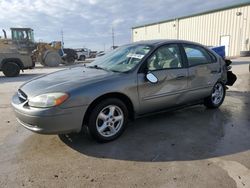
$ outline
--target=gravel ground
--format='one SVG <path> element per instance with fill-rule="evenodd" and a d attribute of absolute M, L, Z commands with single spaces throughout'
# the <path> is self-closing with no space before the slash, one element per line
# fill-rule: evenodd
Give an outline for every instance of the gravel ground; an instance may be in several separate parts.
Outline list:
<path fill-rule="evenodd" d="M 118 140 L 104 144 L 97 143 L 85 135 L 74 134 L 66 135 L 41 135 L 30 132 L 17 123 L 10 103 L 11 97 L 21 84 L 34 77 L 61 69 L 65 67 L 53 68 L 36 67 L 38 68 L 26 71 L 18 78 L 5 78 L 1 72 L 0 75 L 0 187 L 110 187 L 172 187 L 208 188 L 213 187 L 227 188 L 234 187 L 250 187 L 250 101 L 250 87 L 249 58 L 234 59 L 233 71 L 237 74 L 238 79 L 234 86 L 229 89 L 224 103 L 219 110 L 209 110 L 202 106 L 195 106 L 169 113 L 160 114 L 139 119 L 129 124 L 128 129 Z"/>

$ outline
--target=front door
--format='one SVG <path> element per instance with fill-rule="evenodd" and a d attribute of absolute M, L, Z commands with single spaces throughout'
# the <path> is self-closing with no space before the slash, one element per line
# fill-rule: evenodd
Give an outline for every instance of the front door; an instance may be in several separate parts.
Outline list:
<path fill-rule="evenodd" d="M 141 114 L 155 111 L 182 104 L 185 102 L 182 98 L 182 94 L 186 91 L 187 87 L 187 79 L 188 73 L 187 69 L 183 64 L 181 56 L 180 50 L 177 44 L 171 44 L 160 47 L 156 50 L 149 58 L 145 63 L 147 63 L 147 72 L 151 72 L 153 74 L 157 77 L 158 81 L 157 83 L 153 83 L 149 82 L 146 78 L 146 73 L 138 73 L 138 90 L 140 106 L 140 112 Z"/>

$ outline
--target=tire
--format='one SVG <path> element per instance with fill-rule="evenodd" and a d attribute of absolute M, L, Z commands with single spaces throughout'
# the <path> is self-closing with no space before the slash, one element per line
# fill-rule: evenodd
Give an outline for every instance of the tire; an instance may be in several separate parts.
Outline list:
<path fill-rule="evenodd" d="M 208 108 L 217 108 L 223 103 L 225 96 L 226 92 L 226 88 L 224 83 L 220 82 L 217 82 L 214 86 L 212 92 L 210 96 L 204 99 L 204 105 Z"/>
<path fill-rule="evenodd" d="M 250 51 L 240 51 L 240 56 L 242 57 L 246 57 L 250 56 Z"/>
<path fill-rule="evenodd" d="M 121 100 L 115 98 L 111 98 L 102 101 L 95 106 L 91 112 L 88 123 L 87 125 L 91 136 L 96 140 L 99 142 L 106 142 L 111 141 L 117 138 L 124 132 L 126 125 L 128 121 L 128 110 L 126 106 Z M 113 109 L 114 113 L 111 113 Z"/>
<path fill-rule="evenodd" d="M 84 56 L 80 56 L 80 61 L 85 61 L 86 59 L 86 57 Z"/>
<path fill-rule="evenodd" d="M 50 67 L 55 67 L 59 66 L 59 65 L 62 61 L 62 60 L 59 54 L 57 53 L 59 52 L 49 51 L 47 52 L 46 52 L 43 59 L 44 61 L 44 65 Z"/>
<path fill-rule="evenodd" d="M 19 75 L 20 73 L 20 68 L 18 64 L 14 62 L 8 62 L 4 64 L 2 68 L 3 74 L 7 77 L 15 77 Z"/>
<path fill-rule="evenodd" d="M 68 48 L 67 48 L 63 49 L 63 50 L 66 55 L 63 59 L 64 59 L 65 66 L 66 65 L 70 65 L 74 64 L 75 60 L 77 56 L 76 51 L 72 49 Z"/>
<path fill-rule="evenodd" d="M 69 65 L 70 65 L 74 64 L 75 60 L 73 56 L 71 57 L 67 57 L 65 61 L 66 63 L 64 64 Z"/>

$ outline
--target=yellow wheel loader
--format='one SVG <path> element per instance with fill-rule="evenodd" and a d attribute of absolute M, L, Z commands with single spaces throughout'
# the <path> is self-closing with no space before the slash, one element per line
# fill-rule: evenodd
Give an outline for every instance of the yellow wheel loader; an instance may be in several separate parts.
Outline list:
<path fill-rule="evenodd" d="M 58 66 L 61 62 L 62 64 L 63 60 L 59 54 L 62 49 L 62 47 L 61 42 L 55 42 L 49 43 L 40 42 L 36 44 L 36 48 L 33 52 L 32 55 L 32 59 L 37 62 L 39 62 L 44 66 L 48 66 L 53 67 Z"/>

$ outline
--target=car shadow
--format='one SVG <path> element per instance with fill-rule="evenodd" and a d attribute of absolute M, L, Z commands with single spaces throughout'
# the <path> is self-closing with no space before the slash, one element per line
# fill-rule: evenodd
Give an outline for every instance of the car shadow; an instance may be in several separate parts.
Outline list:
<path fill-rule="evenodd" d="M 104 158 L 120 160 L 139 161 L 180 161 L 206 159 L 212 157 L 228 155 L 248 150 L 250 149 L 250 142 L 249 144 L 250 135 L 245 133 L 250 131 L 250 124 L 248 127 L 246 120 L 239 120 L 244 122 L 238 122 L 236 127 L 235 122 L 239 121 L 234 119 L 233 111 L 228 110 L 227 106 L 220 108 L 222 109 L 209 110 L 202 106 L 195 106 L 176 111 L 159 114 L 138 119 L 128 125 L 127 129 L 121 137 L 111 142 L 102 144 L 96 142 L 85 135 L 79 134 L 60 135 L 59 138 L 66 144 L 73 149 L 85 155 L 100 158 Z"/>
<path fill-rule="evenodd" d="M 27 81 L 36 77 L 45 74 L 43 73 L 36 73 L 34 74 L 31 73 L 27 74 L 21 74 L 17 77 L 5 77 L 4 75 L 0 75 L 0 84 L 4 83 L 17 82 L 23 82 Z"/>

